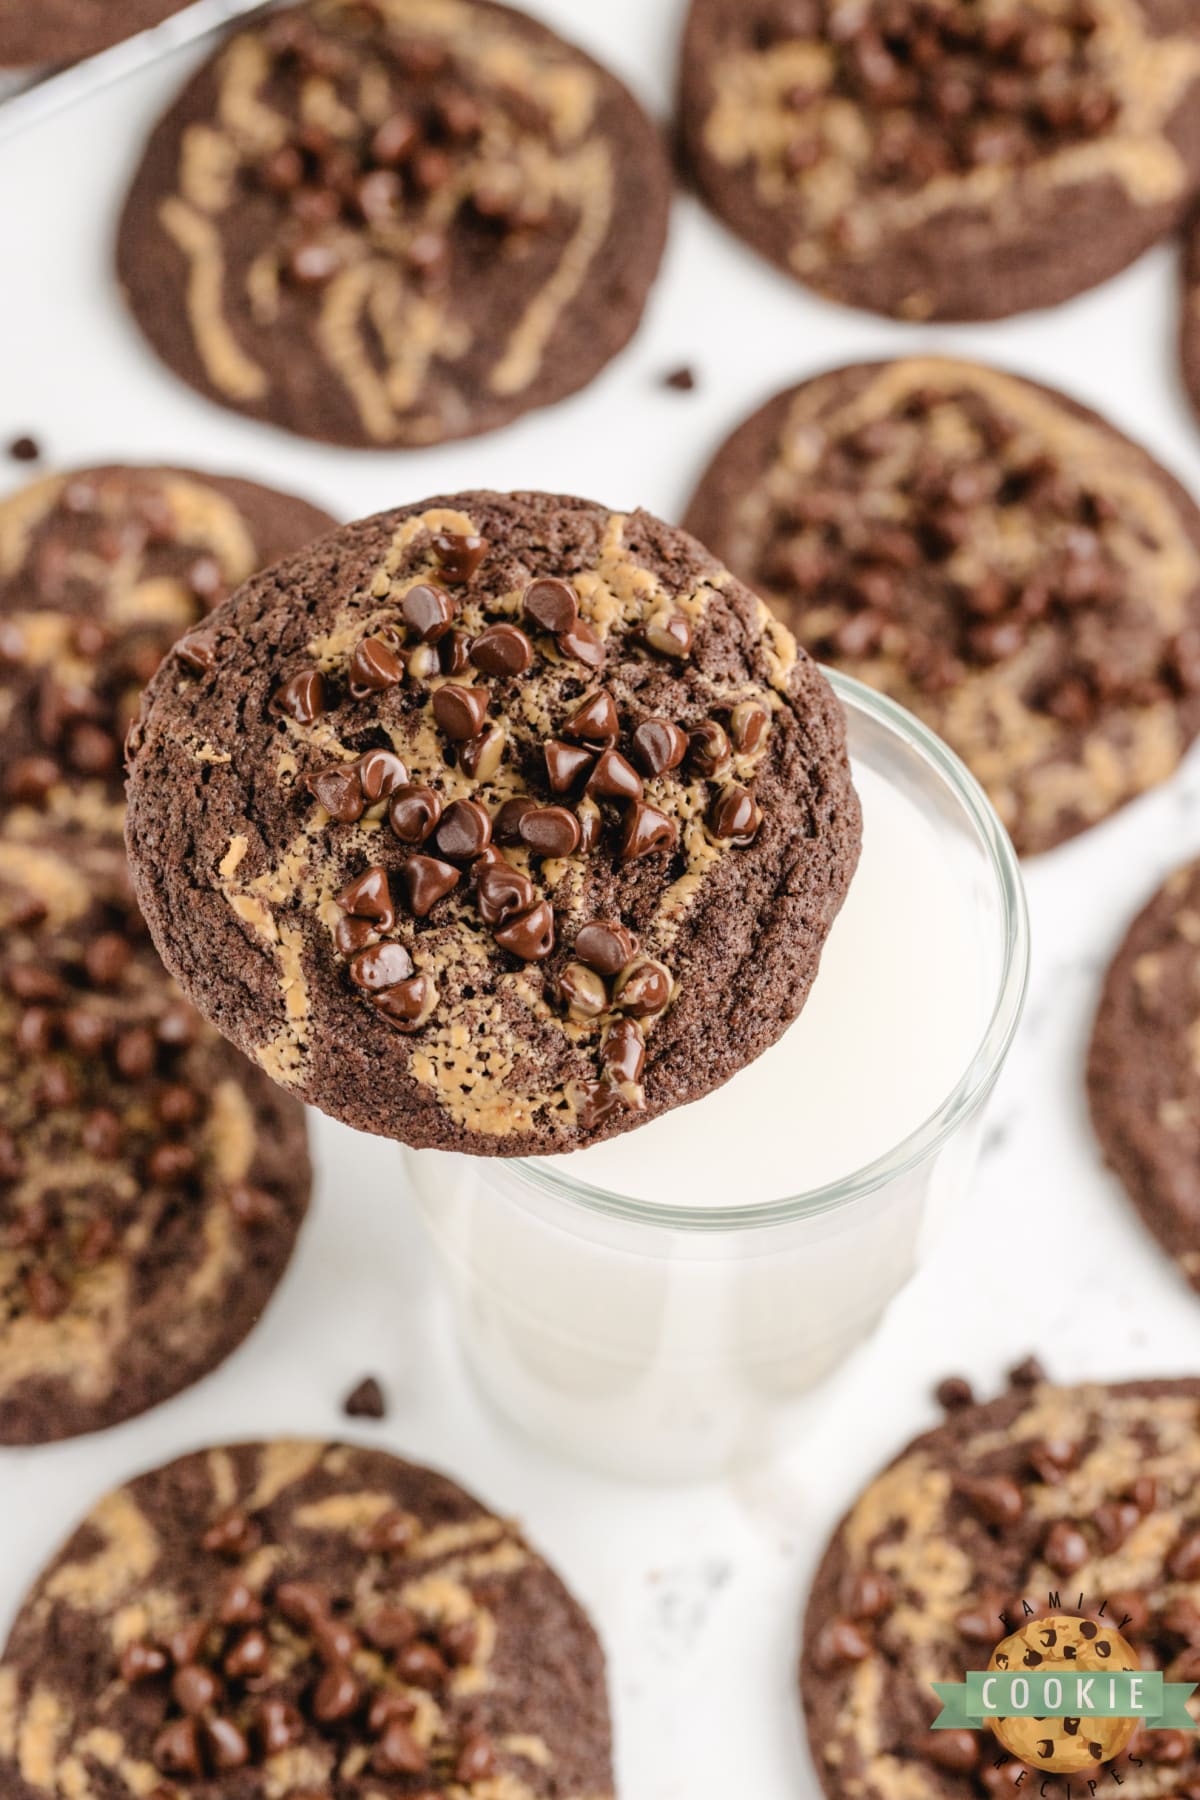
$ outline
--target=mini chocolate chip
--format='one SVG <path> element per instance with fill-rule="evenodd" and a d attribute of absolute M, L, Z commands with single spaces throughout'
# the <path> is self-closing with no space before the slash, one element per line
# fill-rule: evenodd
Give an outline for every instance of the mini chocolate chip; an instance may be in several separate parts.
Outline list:
<path fill-rule="evenodd" d="M 392 114 L 378 126 L 371 140 L 370 152 L 372 161 L 380 165 L 393 165 L 403 163 L 414 152 L 421 140 L 421 128 L 418 121 L 409 113 L 397 112 Z"/>
<path fill-rule="evenodd" d="M 689 738 L 677 724 L 662 718 L 651 718 L 638 725 L 631 736 L 634 753 L 645 774 L 656 777 L 680 765 L 688 750 Z"/>
<path fill-rule="evenodd" d="M 472 1618 L 462 1618 L 444 1623 L 438 1634 L 439 1644 L 451 1663 L 458 1667 L 468 1665 L 474 1657 L 479 1645 L 479 1629 Z"/>
<path fill-rule="evenodd" d="M 264 1673 L 269 1661 L 269 1644 L 266 1634 L 256 1627 L 243 1633 L 225 1655 L 222 1666 L 225 1673 L 231 1680 L 243 1680 L 257 1677 Z"/>
<path fill-rule="evenodd" d="M 469 860 L 480 854 L 491 841 L 492 825 L 487 809 L 479 802 L 467 799 L 453 801 L 443 814 L 434 836 L 435 844 L 443 856 L 456 860 Z"/>
<path fill-rule="evenodd" d="M 961 1409 L 974 1404 L 974 1392 L 969 1382 L 959 1376 L 950 1376 L 943 1379 L 935 1390 L 935 1398 L 940 1406 L 948 1412 Z"/>
<path fill-rule="evenodd" d="M 36 439 L 30 435 L 23 435 L 17 437 L 10 442 L 8 448 L 8 454 L 13 461 L 28 463 L 39 460 L 41 453 L 39 445 Z"/>
<path fill-rule="evenodd" d="M 714 720 L 704 722 L 689 734 L 688 762 L 704 779 L 713 779 L 728 764 L 731 754 L 730 741 L 724 729 Z"/>
<path fill-rule="evenodd" d="M 420 1029 L 431 1016 L 436 999 L 436 992 L 430 978 L 423 974 L 418 974 L 374 995 L 371 1003 L 390 1026 L 404 1034 L 410 1034 Z"/>
<path fill-rule="evenodd" d="M 440 798 L 433 789 L 420 785 L 406 784 L 397 788 L 390 801 L 389 818 L 392 831 L 403 843 L 416 844 L 424 842 L 431 834 L 441 817 L 442 805 Z"/>
<path fill-rule="evenodd" d="M 65 1108 L 75 1105 L 79 1097 L 78 1084 L 65 1065 L 55 1062 L 47 1065 L 41 1073 L 38 1089 L 39 1098 L 42 1104 L 52 1108 Z"/>
<path fill-rule="evenodd" d="M 438 901 L 450 893 L 460 880 L 460 870 L 441 860 L 421 853 L 410 857 L 400 870 L 400 878 L 405 890 L 409 910 L 415 917 L 424 918 Z"/>
<path fill-rule="evenodd" d="M 636 958 L 625 966 L 618 977 L 614 992 L 614 1002 L 619 1009 L 637 1018 L 652 1016 L 664 1010 L 671 998 L 673 984 L 671 976 L 664 964 L 651 958 Z"/>
<path fill-rule="evenodd" d="M 37 1266 L 27 1272 L 24 1283 L 26 1295 L 34 1315 L 40 1320 L 48 1322 L 60 1317 L 69 1304 L 69 1292 L 53 1271 Z"/>
<path fill-rule="evenodd" d="M 1065 1576 L 1073 1574 L 1087 1562 L 1090 1554 L 1088 1542 L 1083 1533 L 1068 1520 L 1060 1519 L 1049 1529 L 1042 1548 L 1042 1555 L 1047 1564 L 1055 1573 Z"/>
<path fill-rule="evenodd" d="M 606 689 L 599 689 L 576 709 L 562 727 L 561 736 L 566 739 L 598 747 L 605 747 L 616 742 L 620 729 L 617 709 L 612 695 Z"/>
<path fill-rule="evenodd" d="M 216 557 L 209 553 L 203 553 L 193 559 L 186 572 L 187 585 L 195 598 L 205 603 L 210 609 L 226 597 L 228 592 L 220 563 Z"/>
<path fill-rule="evenodd" d="M 166 1142 L 156 1146 L 147 1159 L 146 1172 L 149 1179 L 157 1185 L 172 1186 L 184 1181 L 195 1172 L 197 1164 L 197 1154 L 189 1144 Z"/>
<path fill-rule="evenodd" d="M 454 584 L 465 584 L 472 580 L 483 560 L 487 549 L 487 540 L 476 534 L 462 534 L 440 531 L 432 534 L 432 542 L 444 579 Z"/>
<path fill-rule="evenodd" d="M 456 612 L 455 602 L 445 590 L 431 583 L 422 582 L 411 588 L 400 601 L 400 611 L 405 624 L 422 642 L 435 643 L 449 630 Z"/>
<path fill-rule="evenodd" d="M 581 1022 L 599 1017 L 607 1010 L 609 1002 L 605 984 L 598 974 L 581 962 L 570 962 L 558 977 L 557 990 L 558 996 L 571 1018 Z"/>
<path fill-rule="evenodd" d="M 278 1217 L 278 1207 L 273 1197 L 265 1190 L 245 1182 L 237 1182 L 228 1190 L 228 1204 L 232 1215 L 239 1224 L 251 1230 L 271 1224 Z"/>
<path fill-rule="evenodd" d="M 478 669 L 485 673 L 497 676 L 516 676 L 526 671 L 533 662 L 533 646 L 524 632 L 512 624 L 492 624 L 471 642 L 470 659 Z"/>
<path fill-rule="evenodd" d="M 604 644 L 592 627 L 581 618 L 570 630 L 558 633 L 556 643 L 561 654 L 571 660 L 577 661 L 590 668 L 597 670 L 603 667 L 605 660 Z"/>
<path fill-rule="evenodd" d="M 692 648 L 693 630 L 690 620 L 680 612 L 654 616 L 645 623 L 638 634 L 639 641 L 656 655 L 673 659 L 682 659 L 688 656 Z"/>
<path fill-rule="evenodd" d="M 172 1003 L 165 1009 L 158 1022 L 156 1035 L 161 1043 L 174 1048 L 185 1047 L 195 1042 L 199 1025 L 198 1015 L 187 1002 L 181 1000 Z"/>
<path fill-rule="evenodd" d="M 84 1120 L 81 1129 L 81 1140 L 88 1153 L 102 1160 L 109 1160 L 116 1157 L 121 1147 L 121 1128 L 119 1116 L 110 1108 L 97 1108 L 90 1112 Z"/>
<path fill-rule="evenodd" d="M 250 1625 L 260 1623 L 265 1613 L 259 1597 L 241 1575 L 234 1573 L 227 1578 L 218 1603 L 217 1619 L 220 1624 L 227 1626 Z"/>
<path fill-rule="evenodd" d="M 293 1624 L 311 1629 L 329 1616 L 330 1598 L 327 1590 L 318 1583 L 295 1580 L 281 1583 L 275 1593 L 275 1604 L 286 1620 Z"/>
<path fill-rule="evenodd" d="M 501 765 L 507 740 L 504 728 L 499 725 L 487 727 L 478 735 L 462 743 L 459 749 L 459 766 L 470 779 L 483 784 L 493 780 Z"/>
<path fill-rule="evenodd" d="M 814 1657 L 818 1667 L 827 1672 L 865 1660 L 871 1651 L 871 1640 L 854 1621 L 843 1618 L 835 1618 L 826 1624 L 818 1635 L 814 1648 Z"/>
<path fill-rule="evenodd" d="M 6 796 L 17 802 L 37 805 L 44 802 L 52 789 L 61 780 L 62 772 L 59 764 L 51 757 L 44 755 L 32 755 L 16 759 L 6 773 L 4 785 Z"/>
<path fill-rule="evenodd" d="M 363 639 L 355 649 L 349 663 L 349 681 L 351 696 L 360 699 L 395 686 L 404 679 L 404 666 L 399 656 L 382 637 L 371 636 Z"/>
<path fill-rule="evenodd" d="M 403 1647 L 416 1639 L 419 1634 L 419 1626 L 415 1615 L 406 1607 L 398 1605 L 387 1605 L 371 1614 L 364 1627 L 364 1634 L 371 1645 L 382 1651 L 392 1651 Z M 412 1711 L 412 1703 L 408 1702 L 408 1717 Z M 378 1729 L 373 1717 L 371 1723 L 373 1729 Z M 380 1695 L 380 1699 L 392 1697 Z"/>
<path fill-rule="evenodd" d="M 1106 1502 L 1097 1507 L 1093 1516 L 1093 1520 L 1100 1537 L 1101 1547 L 1106 1554 L 1111 1554 L 1121 1546 L 1140 1522 L 1142 1516 L 1141 1511 L 1132 1500 Z"/>
<path fill-rule="evenodd" d="M 325 1724 L 338 1722 L 349 1717 L 357 1710 L 361 1700 L 361 1688 L 351 1669 L 340 1663 L 335 1663 L 327 1667 L 317 1682 L 312 1697 L 312 1711 L 318 1722 Z"/>
<path fill-rule="evenodd" d="M 1167 1560 L 1168 1571 L 1174 1579 L 1185 1582 L 1192 1582 L 1200 1579 L 1200 1529 L 1193 1529 L 1184 1535 L 1171 1552 Z"/>
<path fill-rule="evenodd" d="M 928 1731 L 920 1736 L 916 1746 L 918 1754 L 938 1767 L 955 1774 L 968 1775 L 977 1767 L 980 1759 L 980 1748 L 976 1734 L 970 1730 L 943 1729 L 938 1731 Z"/>
<path fill-rule="evenodd" d="M 1159 1482 L 1155 1476 L 1140 1476 L 1134 1482 L 1129 1495 L 1142 1514 L 1153 1512 L 1158 1506 L 1160 1497 Z"/>
<path fill-rule="evenodd" d="M 579 959 L 605 977 L 615 976 L 630 961 L 636 949 L 636 938 L 620 921 L 593 920 L 581 927 L 575 938 L 574 953 Z"/>
<path fill-rule="evenodd" d="M 489 697 L 487 690 L 449 682 L 434 692 L 432 703 L 434 717 L 446 736 L 457 743 L 476 736 L 482 728 L 486 717 Z"/>
<path fill-rule="evenodd" d="M 358 769 L 354 764 L 331 767 L 309 776 L 307 785 L 314 796 L 336 822 L 353 823 L 360 819 L 365 809 L 365 801 Z"/>
<path fill-rule="evenodd" d="M 585 792 L 593 796 L 626 800 L 641 800 L 644 790 L 642 779 L 622 753 L 614 748 L 607 748 L 601 752 L 586 783 Z"/>
<path fill-rule="evenodd" d="M 384 1393 L 380 1383 L 375 1377 L 369 1376 L 359 1381 L 344 1399 L 342 1409 L 347 1417 L 379 1420 L 387 1416 L 387 1408 Z"/>
<path fill-rule="evenodd" d="M 169 1658 L 162 1647 L 148 1639 L 137 1639 L 126 1645 L 119 1659 L 118 1669 L 121 1679 L 131 1685 L 156 1677 L 166 1672 L 169 1666 Z"/>
<path fill-rule="evenodd" d="M 285 263 L 286 273 L 295 284 L 302 287 L 323 287 L 340 272 L 344 261 L 343 251 L 337 243 L 330 239 L 315 235 L 301 238 L 292 246 Z"/>
<path fill-rule="evenodd" d="M 592 751 L 559 740 L 551 739 L 544 744 L 543 749 L 549 784 L 554 793 L 566 793 L 592 766 L 594 758 Z"/>
<path fill-rule="evenodd" d="M 70 734 L 68 742 L 68 759 L 74 769 L 84 774 L 101 774 L 116 767 L 119 753 L 116 739 L 95 725 L 85 723 L 75 727 Z"/>
<path fill-rule="evenodd" d="M 413 972 L 412 956 L 404 945 L 393 939 L 366 948 L 356 954 L 349 966 L 350 979 L 360 988 L 369 993 L 377 993 L 407 979 Z"/>
<path fill-rule="evenodd" d="M 154 1110 L 159 1120 L 167 1126 L 177 1128 L 193 1123 L 199 1115 L 201 1108 L 200 1096 L 195 1090 L 181 1083 L 169 1083 L 160 1090 L 154 1103 Z"/>
<path fill-rule="evenodd" d="M 522 815 L 519 825 L 520 841 L 537 855 L 556 857 L 570 856 L 578 847 L 581 834 L 578 820 L 568 808 L 553 806 L 533 807 Z"/>
<path fill-rule="evenodd" d="M 454 1768 L 455 1781 L 469 1787 L 473 1782 L 489 1780 L 497 1773 L 497 1761 L 494 1748 L 489 1738 L 481 1731 L 471 1731 L 466 1734 Z"/>
<path fill-rule="evenodd" d="M 634 1017 L 615 1020 L 605 1031 L 601 1049 L 601 1058 L 609 1078 L 621 1086 L 635 1086 L 640 1083 L 645 1061 L 645 1041 L 642 1029 Z"/>
<path fill-rule="evenodd" d="M 554 914 L 549 904 L 543 899 L 528 911 L 513 918 L 495 930 L 494 934 L 497 944 L 526 961 L 543 960 L 552 953 L 555 941 Z"/>
<path fill-rule="evenodd" d="M 250 1759 L 250 1745 L 245 1735 L 234 1721 L 217 1715 L 204 1723 L 202 1736 L 209 1760 L 216 1772 L 229 1772 L 243 1767 Z"/>
<path fill-rule="evenodd" d="M 390 930 L 394 921 L 394 909 L 390 892 L 388 871 L 380 865 L 373 865 L 344 886 L 334 897 L 336 903 L 347 913 L 359 918 L 376 921 L 383 932 Z"/>
<path fill-rule="evenodd" d="M 868 1567 L 853 1572 L 842 1584 L 841 1598 L 843 1611 L 852 1619 L 860 1621 L 877 1619 L 890 1608 L 894 1595 L 893 1583 L 880 1571 Z"/>
<path fill-rule="evenodd" d="M 1024 1501 L 1020 1488 L 1007 1476 L 981 1477 L 962 1476 L 956 1483 L 957 1490 L 967 1502 L 987 1523 L 999 1526 L 1015 1525 L 1024 1512 Z"/>
<path fill-rule="evenodd" d="M 153 1033 L 146 1026 L 134 1026 L 121 1033 L 116 1040 L 115 1057 L 118 1069 L 129 1080 L 139 1080 L 151 1073 L 157 1064 L 158 1050 Z"/>
<path fill-rule="evenodd" d="M 481 866 L 476 873 L 476 893 L 478 909 L 485 923 L 490 927 L 498 926 L 528 910 L 536 903 L 537 895 L 533 882 L 525 872 L 515 868 L 505 861 Z"/>
<path fill-rule="evenodd" d="M 176 655 L 185 666 L 199 673 L 205 673 L 213 668 L 217 660 L 218 644 L 216 633 L 210 630 L 196 630 L 183 637 L 175 646 Z"/>
<path fill-rule="evenodd" d="M 114 932 L 104 932 L 95 937 L 87 946 L 84 956 L 84 965 L 89 978 L 94 985 L 106 988 L 115 986 L 120 980 L 129 965 L 132 952 L 129 942 L 122 934 Z"/>
<path fill-rule="evenodd" d="M 1075 1467 L 1079 1459 L 1080 1447 L 1076 1441 L 1064 1438 L 1044 1438 L 1034 1444 L 1029 1453 L 1029 1462 L 1041 1480 L 1053 1486 L 1062 1482 L 1064 1472 Z"/>
<path fill-rule="evenodd" d="M 152 1759 L 157 1768 L 165 1774 L 200 1775 L 203 1767 L 199 1726 L 195 1718 L 185 1718 L 170 1722 L 155 1738 L 152 1749 Z"/>
<path fill-rule="evenodd" d="M 301 724 L 310 724 L 326 710 L 327 703 L 325 679 L 318 669 L 306 669 L 291 678 L 276 691 L 271 702 L 272 710 L 286 714 Z"/>
<path fill-rule="evenodd" d="M 658 809 L 638 800 L 629 808 L 623 821 L 619 851 L 619 861 L 627 863 L 661 850 L 674 850 L 678 841 L 678 825 Z"/>
<path fill-rule="evenodd" d="M 714 802 L 708 814 L 709 827 L 716 839 L 727 842 L 734 846 L 745 846 L 751 842 L 758 831 L 762 818 L 761 810 L 750 791 L 738 784 L 731 784 L 723 789 Z"/>
<path fill-rule="evenodd" d="M 223 1691 L 222 1684 L 214 1673 L 203 1665 L 187 1664 L 176 1670 L 171 1683 L 172 1697 L 184 1712 L 193 1716 L 199 1716 L 208 1710 L 221 1698 Z"/>
<path fill-rule="evenodd" d="M 304 1722 L 297 1709 L 282 1699 L 270 1697 L 261 1702 L 255 1720 L 255 1734 L 264 1756 L 274 1756 L 289 1748 L 304 1736 Z"/>
<path fill-rule="evenodd" d="M 434 1690 L 442 1685 L 448 1673 L 447 1666 L 443 1658 L 433 1646 L 418 1640 L 403 1647 L 396 1656 L 395 1668 L 401 1680 L 417 1687 Z"/>
<path fill-rule="evenodd" d="M 503 802 L 493 820 L 493 841 L 513 848 L 521 844 L 520 824 L 523 817 L 537 806 L 537 802 L 527 795 L 522 795 Z"/>
<path fill-rule="evenodd" d="M 427 1767 L 426 1756 L 408 1725 L 401 1718 L 392 1717 L 386 1724 L 372 1754 L 371 1765 L 376 1773 L 385 1776 L 423 1773 Z"/>
<path fill-rule="evenodd" d="M 207 1552 L 238 1559 L 250 1553 L 260 1545 L 262 1536 L 261 1529 L 242 1508 L 236 1508 L 226 1513 L 207 1528 L 201 1539 L 201 1546 Z"/>
<path fill-rule="evenodd" d="M 408 781 L 408 771 L 402 759 L 393 751 L 377 748 L 363 754 L 354 765 L 365 800 L 371 804 L 388 797 Z"/>
<path fill-rule="evenodd" d="M 571 631 L 578 622 L 578 600 L 575 590 L 567 581 L 552 577 L 535 579 L 526 586 L 522 599 L 524 614 L 539 628 L 555 636 Z"/>

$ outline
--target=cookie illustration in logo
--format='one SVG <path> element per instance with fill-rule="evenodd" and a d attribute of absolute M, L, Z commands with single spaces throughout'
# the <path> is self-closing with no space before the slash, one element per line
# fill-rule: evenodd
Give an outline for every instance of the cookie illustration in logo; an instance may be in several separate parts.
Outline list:
<path fill-rule="evenodd" d="M 1028 1623 L 998 1644 L 989 1661 L 988 1670 L 1004 1672 L 1026 1669 L 1046 1673 L 1092 1670 L 1103 1672 L 1136 1670 L 1141 1666 L 1132 1648 L 1119 1633 L 1092 1620 L 1054 1614 Z M 1111 1761 L 1127 1748 L 1139 1724 L 1136 1718 L 1020 1717 L 996 1717 L 989 1722 L 997 1739 L 1013 1755 L 1031 1767 L 1067 1774 Z"/>

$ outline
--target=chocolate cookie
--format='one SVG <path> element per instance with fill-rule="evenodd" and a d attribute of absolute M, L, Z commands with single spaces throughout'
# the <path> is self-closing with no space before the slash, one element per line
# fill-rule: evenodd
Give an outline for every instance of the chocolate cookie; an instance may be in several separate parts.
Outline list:
<path fill-rule="evenodd" d="M 1087 1081 L 1092 1121 L 1108 1162 L 1125 1186 L 1143 1220 L 1199 1291 L 1200 1281 L 1200 1066 L 1197 1062 L 1197 1022 L 1200 1018 L 1200 862 L 1174 872 L 1132 923 L 1106 977 L 1090 1046 Z"/>
<path fill-rule="evenodd" d="M 1200 211 L 1192 217 L 1184 237 L 1181 331 L 1181 357 L 1185 385 L 1195 411 L 1200 417 Z"/>
<path fill-rule="evenodd" d="M 685 148 L 701 193 L 725 222 L 790 274 L 840 302 L 911 320 L 996 318 L 1062 301 L 1114 275 L 1178 224 L 1200 182 L 1200 23 L 1192 0 L 998 0 L 987 6 L 952 0 L 692 0 L 683 53 L 681 108 Z"/>
<path fill-rule="evenodd" d="M 150 1792 L 197 1800 L 229 1795 L 248 1800 L 319 1794 L 335 1800 L 380 1793 L 416 1800 L 611 1800 L 612 1778 L 603 1653 L 585 1613 L 519 1532 L 443 1477 L 376 1450 L 281 1440 L 198 1452 L 141 1477 L 102 1500 L 35 1584 L 13 1628 L 0 1668 L 0 1789 L 9 1800 L 85 1792 L 103 1800 Z"/>
<path fill-rule="evenodd" d="M 47 807 L 59 817 L 83 815 L 92 827 L 118 820 L 123 780 L 121 745 L 144 686 L 168 647 L 252 573 L 333 528 L 334 520 L 301 500 L 243 481 L 168 469 L 109 467 L 44 478 L 0 501 L 0 669 L 0 794 L 6 802 Z"/>
<path fill-rule="evenodd" d="M 40 64 L 69 62 L 92 55 L 128 37 L 157 24 L 186 4 L 188 0 L 0 0 L 0 68 L 14 68 Z"/>
<path fill-rule="evenodd" d="M 901 701 L 950 743 L 985 786 L 1020 852 L 1043 851 L 1102 819 L 1172 773 L 1200 727 L 1200 513 L 1177 482 L 1117 430 L 1060 394 L 982 366 L 930 357 L 839 369 L 777 396 L 742 426 L 717 454 L 688 509 L 685 525 L 770 602 L 810 651 Z"/>
<path fill-rule="evenodd" d="M 125 208 L 118 249 L 119 274 L 134 314 L 156 350 L 176 373 L 215 401 L 308 437 L 367 447 L 422 445 L 484 432 L 583 387 L 624 346 L 637 324 L 664 246 L 670 183 L 666 158 L 653 126 L 616 78 L 530 18 L 486 0 L 371 0 L 316 0 L 241 27 L 192 80 L 155 132 Z"/>
<path fill-rule="evenodd" d="M 936 1800 L 999 1800 L 1037 1791 L 1043 1776 L 1006 1752 L 988 1730 L 930 1730 L 941 1707 L 931 1682 L 962 1682 L 969 1671 L 986 1669 L 996 1645 L 1032 1620 L 1067 1611 L 1129 1641 L 1147 1668 L 1161 1669 L 1169 1682 L 1200 1679 L 1200 1380 L 1165 1380 L 1059 1389 L 1044 1383 L 954 1411 L 940 1427 L 919 1438 L 869 1486 L 838 1528 L 817 1573 L 805 1621 L 801 1687 L 814 1763 L 829 1800 L 893 1800 L 918 1793 Z M 1142 1799 L 1191 1793 L 1200 1779 L 1200 1739 L 1182 1731 L 1140 1729 L 1107 1774 Z"/>
<path fill-rule="evenodd" d="M 648 516 L 547 495 L 469 493 L 397 510 L 349 527 L 247 585 L 201 630 L 179 644 L 149 688 L 143 725 L 132 733 L 129 838 L 140 895 L 159 948 L 196 1003 L 274 1077 L 338 1118 L 411 1144 L 507 1155 L 566 1151 L 617 1133 L 712 1090 L 775 1040 L 801 1009 L 857 859 L 860 825 L 838 705 L 819 671 L 761 604 L 685 534 Z"/>
<path fill-rule="evenodd" d="M 0 1444 L 45 1442 L 105 1426 L 143 1411 L 205 1375 L 247 1335 L 284 1272 L 307 1206 L 309 1174 L 302 1109 L 233 1051 L 183 1000 L 159 963 L 131 897 L 122 845 L 79 831 L 51 833 L 36 817 L 11 814 L 0 829 Z"/>

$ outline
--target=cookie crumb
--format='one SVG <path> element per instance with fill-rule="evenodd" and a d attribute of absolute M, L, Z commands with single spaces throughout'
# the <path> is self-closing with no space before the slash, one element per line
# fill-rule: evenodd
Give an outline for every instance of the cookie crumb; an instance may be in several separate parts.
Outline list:
<path fill-rule="evenodd" d="M 383 1390 L 377 1378 L 369 1376 L 362 1379 L 346 1397 L 343 1403 L 343 1411 L 347 1417 L 379 1420 L 386 1417 L 388 1408 Z"/>
<path fill-rule="evenodd" d="M 12 460 L 23 463 L 35 462 L 41 459 L 41 448 L 39 442 L 31 435 L 26 434 L 17 437 L 8 444 L 8 455 Z"/>
<path fill-rule="evenodd" d="M 695 390 L 698 384 L 694 370 L 690 366 L 684 365 L 669 372 L 662 377 L 661 384 L 665 388 L 680 392 L 689 392 Z"/>
<path fill-rule="evenodd" d="M 1017 1388 L 1032 1388 L 1047 1380 L 1046 1370 L 1036 1356 L 1030 1355 L 1007 1372 L 1010 1386 Z"/>
<path fill-rule="evenodd" d="M 945 1411 L 950 1412 L 972 1405 L 974 1401 L 974 1394 L 970 1383 L 961 1376 L 953 1375 L 942 1380 L 935 1390 L 935 1397 L 938 1403 Z"/>

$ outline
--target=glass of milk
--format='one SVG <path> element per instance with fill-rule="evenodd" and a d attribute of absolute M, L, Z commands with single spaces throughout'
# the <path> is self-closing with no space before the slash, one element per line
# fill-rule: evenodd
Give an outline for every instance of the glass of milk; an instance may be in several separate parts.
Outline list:
<path fill-rule="evenodd" d="M 850 756 L 864 816 L 862 857 L 804 1012 L 775 1046 L 713 1094 L 599 1146 L 566 1155 L 514 1161 L 405 1150 L 407 1172 L 447 1279 L 463 1350 L 478 1383 L 505 1414 L 554 1449 L 611 1472 L 650 1479 L 694 1479 L 767 1454 L 807 1393 L 868 1333 L 926 1253 L 941 1219 L 967 1192 L 981 1131 L 982 1110 L 1017 1028 L 1028 972 L 1028 923 L 1016 855 L 980 787 L 948 748 L 904 710 L 847 677 L 829 674 L 847 714 Z"/>

